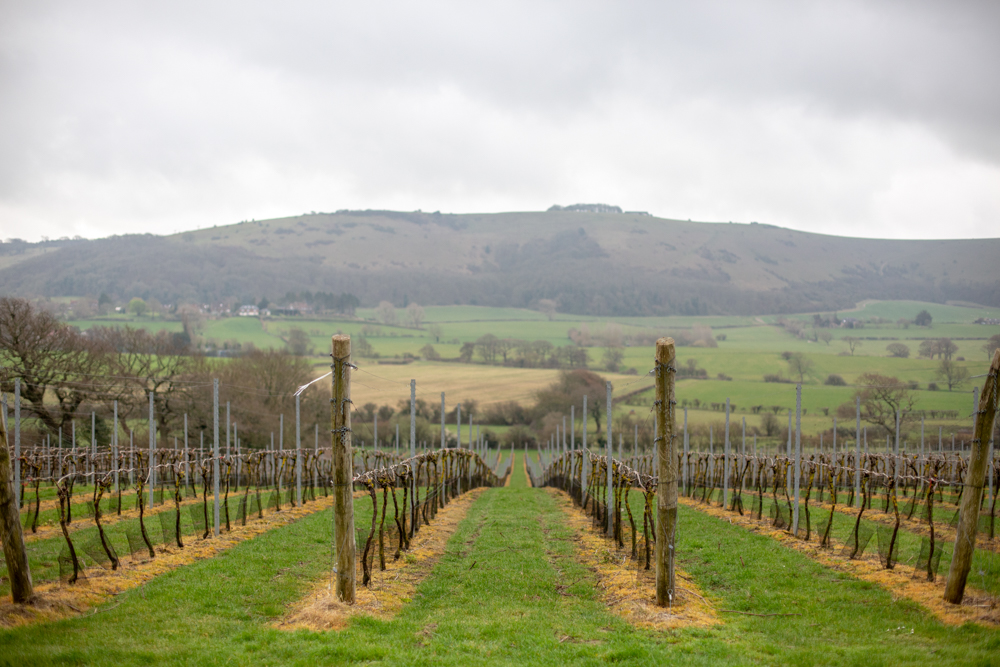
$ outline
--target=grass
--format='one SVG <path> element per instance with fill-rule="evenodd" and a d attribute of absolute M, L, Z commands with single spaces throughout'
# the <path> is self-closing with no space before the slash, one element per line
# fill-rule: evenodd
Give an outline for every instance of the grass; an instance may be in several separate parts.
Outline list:
<path fill-rule="evenodd" d="M 58 556 L 66 546 L 65 540 L 60 532 L 51 537 L 27 543 L 26 549 L 34 582 L 54 580 L 59 578 Z M 105 513 L 104 530 L 120 559 L 129 559 L 129 547 L 126 535 L 128 530 L 139 526 L 138 518 L 131 518 L 113 522 L 112 512 Z M 79 557 L 88 566 L 96 564 L 84 551 L 83 546 L 90 540 L 97 538 L 98 532 L 92 518 L 75 514 L 70 534 Z M 182 505 L 180 510 L 182 539 L 186 536 L 193 536 L 196 532 L 189 507 L 202 508 L 201 503 L 191 505 Z M 158 515 L 146 515 L 144 521 L 150 540 L 155 546 L 164 542 Z M 235 523 L 242 494 L 231 493 L 229 501 L 231 523 Z M 5 565 L 0 571 L 3 576 L 0 586 L 0 595 L 9 594 L 9 581 Z M 172 497 L 166 494 L 164 504 L 167 512 L 173 509 Z M 209 498 L 209 525 L 212 521 L 211 492 Z M 271 492 L 261 490 L 262 501 L 267 499 Z M 223 508 L 220 518 L 223 528 L 225 523 Z M 224 505 L 220 494 L 220 505 Z M 288 503 L 283 499 L 283 506 Z"/>
<path fill-rule="evenodd" d="M 1000 644 L 998 633 L 972 625 L 945 626 L 915 604 L 878 587 L 824 567 L 770 539 L 684 507 L 680 509 L 679 562 L 718 608 L 755 613 L 795 613 L 799 616 L 765 617 L 723 613 L 724 626 L 658 633 L 634 629 L 605 610 L 589 572 L 575 560 L 570 532 L 546 491 L 527 488 L 519 463 L 510 487 L 486 491 L 474 505 L 450 541 L 446 553 L 397 618 L 388 622 L 358 617 L 341 633 L 280 632 L 271 623 L 330 567 L 330 518 L 325 512 L 267 532 L 213 558 L 179 568 L 118 596 L 97 613 L 46 625 L 0 631 L 0 664 L 258 664 L 596 664 L 626 662 L 637 664 L 925 664 L 930 653 L 938 664 L 989 664 Z M 366 503 L 360 502 L 355 519 L 359 526 L 368 520 Z"/>

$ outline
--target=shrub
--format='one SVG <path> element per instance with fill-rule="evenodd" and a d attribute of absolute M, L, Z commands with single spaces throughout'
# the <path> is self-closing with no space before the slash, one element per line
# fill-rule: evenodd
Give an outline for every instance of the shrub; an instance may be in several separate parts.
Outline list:
<path fill-rule="evenodd" d="M 930 382 L 926 388 L 930 391 L 936 391 L 939 389 L 937 383 L 933 382 Z"/>
<path fill-rule="evenodd" d="M 908 358 L 910 354 L 910 350 L 908 346 L 902 343 L 895 342 L 889 344 L 886 349 L 892 357 L 901 358 Z"/>
<path fill-rule="evenodd" d="M 829 374 L 824 383 L 825 385 L 836 386 L 846 386 L 846 381 L 838 374 Z"/>

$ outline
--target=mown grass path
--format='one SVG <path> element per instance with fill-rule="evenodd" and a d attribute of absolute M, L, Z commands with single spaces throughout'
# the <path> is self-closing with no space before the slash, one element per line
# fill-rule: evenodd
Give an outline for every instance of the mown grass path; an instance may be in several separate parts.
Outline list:
<path fill-rule="evenodd" d="M 238 665 L 319 664 L 607 664 L 811 664 L 988 664 L 995 659 L 1000 635 L 976 626 L 945 627 L 916 605 L 869 584 L 830 570 L 777 543 L 701 513 L 681 507 L 680 562 L 719 609 L 760 613 L 796 613 L 802 616 L 765 617 L 723 613 L 724 626 L 657 633 L 634 629 L 606 610 L 593 583 L 593 575 L 576 561 L 571 533 L 546 491 L 528 488 L 519 460 L 510 487 L 488 490 L 474 503 L 433 572 L 398 616 L 390 622 L 357 617 L 344 632 L 278 631 L 271 624 L 330 567 L 330 518 L 327 511 L 263 534 L 214 558 L 174 570 L 82 617 L 0 633 L 0 664 L 234 664 Z M 371 512 L 362 500 L 356 513 L 361 526 Z"/>

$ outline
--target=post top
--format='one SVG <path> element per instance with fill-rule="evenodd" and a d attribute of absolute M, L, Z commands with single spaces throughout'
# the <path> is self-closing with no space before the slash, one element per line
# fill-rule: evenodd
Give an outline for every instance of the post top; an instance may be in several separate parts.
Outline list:
<path fill-rule="evenodd" d="M 336 334 L 332 336 L 332 341 L 335 342 L 349 341 L 351 336 L 344 334 Z"/>
<path fill-rule="evenodd" d="M 675 353 L 675 340 L 671 337 L 660 337 L 656 343 L 656 359 L 662 363 L 668 363 L 673 360 Z"/>

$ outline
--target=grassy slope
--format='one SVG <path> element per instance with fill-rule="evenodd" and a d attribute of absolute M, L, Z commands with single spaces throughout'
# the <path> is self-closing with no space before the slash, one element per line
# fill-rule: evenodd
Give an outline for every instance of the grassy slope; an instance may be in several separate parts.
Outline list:
<path fill-rule="evenodd" d="M 879 276 L 888 267 L 892 273 L 917 279 L 930 275 L 956 282 L 980 279 L 977 269 L 987 270 L 998 245 L 995 239 L 956 241 L 897 241 L 845 238 L 800 232 L 763 225 L 701 223 L 632 215 L 528 212 L 447 216 L 320 214 L 241 223 L 179 234 L 171 238 L 183 244 L 243 247 L 265 257 L 315 257 L 328 266 L 376 270 L 427 267 L 461 274 L 494 261 L 496 249 L 513 238 L 523 244 L 582 229 L 614 260 L 658 272 L 666 265 L 683 270 L 727 274 L 734 283 L 750 289 L 781 288 L 789 281 L 818 281 L 842 278 L 845 270 L 863 270 Z"/>
<path fill-rule="evenodd" d="M 972 626 L 945 627 L 911 603 L 874 586 L 826 569 L 764 537 L 681 507 L 680 562 L 719 607 L 761 613 L 798 613 L 802 616 L 760 617 L 723 614 L 725 625 L 710 629 L 657 633 L 635 630 L 603 610 L 588 572 L 572 558 L 573 543 L 545 491 L 525 488 L 520 465 L 510 488 L 488 491 L 473 507 L 430 577 L 395 621 L 357 619 L 341 633 L 281 632 L 267 625 L 329 567 L 329 516 L 315 515 L 260 536 L 212 559 L 186 566 L 121 595 L 95 615 L 13 631 L 0 631 L 0 661 L 4 664 L 216 664 L 429 664 L 591 664 L 625 661 L 641 664 L 925 664 L 930 652 L 939 664 L 987 663 L 1000 643 L 996 633 Z M 358 504 L 358 522 L 366 521 L 366 503 Z M 563 597 L 554 586 L 569 585 Z"/>

